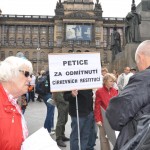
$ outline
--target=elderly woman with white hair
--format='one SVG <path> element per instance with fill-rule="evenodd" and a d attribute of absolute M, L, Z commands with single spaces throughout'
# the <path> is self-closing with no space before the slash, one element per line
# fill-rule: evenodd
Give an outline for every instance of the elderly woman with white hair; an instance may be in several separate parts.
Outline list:
<path fill-rule="evenodd" d="M 28 132 L 26 124 L 19 105 L 18 106 L 17 101 L 18 97 L 22 95 L 28 91 L 28 85 L 31 80 L 30 75 L 31 74 L 33 69 L 32 66 L 31 62 L 26 59 L 11 56 L 0 62 L 0 149 L 3 150 L 20 150 L 21 148 L 22 143 L 28 135 Z"/>

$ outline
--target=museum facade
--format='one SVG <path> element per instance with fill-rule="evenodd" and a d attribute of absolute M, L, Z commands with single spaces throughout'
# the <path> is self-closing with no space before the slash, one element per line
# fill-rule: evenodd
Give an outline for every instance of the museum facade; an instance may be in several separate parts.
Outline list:
<path fill-rule="evenodd" d="M 59 0 L 56 5 L 55 12 L 55 16 L 46 16 L 26 15 L 22 15 L 0 14 L 0 61 L 9 56 L 23 53 L 25 57 L 29 59 L 33 63 L 34 71 L 36 72 L 42 69 L 47 69 L 48 63 L 48 53 L 57 53 L 80 52 L 100 52 L 101 56 L 101 62 L 103 66 L 108 66 L 112 62 L 111 41 L 111 37 L 113 30 L 114 26 L 116 26 L 117 30 L 120 34 L 121 38 L 121 47 L 125 47 L 124 30 L 124 18 L 117 18 L 104 17 L 102 16 L 103 12 L 102 7 L 98 0 L 95 4 L 92 0 L 64 0 L 63 2 Z"/>

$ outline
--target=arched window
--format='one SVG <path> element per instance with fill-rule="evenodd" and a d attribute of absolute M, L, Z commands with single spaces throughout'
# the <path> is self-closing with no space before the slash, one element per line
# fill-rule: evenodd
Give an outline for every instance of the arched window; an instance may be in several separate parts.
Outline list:
<path fill-rule="evenodd" d="M 1 50 L 0 55 L 1 60 L 4 60 L 5 58 L 5 53 L 6 52 L 2 51 Z"/>
<path fill-rule="evenodd" d="M 38 39 L 36 38 L 33 39 L 33 44 L 34 46 L 38 46 Z"/>
<path fill-rule="evenodd" d="M 9 56 L 13 56 L 13 51 L 9 51 L 9 55 L 8 53 Z"/>
<path fill-rule="evenodd" d="M 46 57 L 45 52 L 41 52 L 40 56 L 43 61 Z"/>
<path fill-rule="evenodd" d="M 9 44 L 12 45 L 13 45 L 15 40 L 14 37 L 11 37 L 9 40 Z"/>
<path fill-rule="evenodd" d="M 62 44 L 62 40 L 63 39 L 59 38 L 57 40 L 57 45 L 59 48 Z"/>
<path fill-rule="evenodd" d="M 32 57 L 33 59 L 37 59 L 37 52 L 33 52 Z"/>
<path fill-rule="evenodd" d="M 9 29 L 9 33 L 15 33 L 15 26 L 10 26 Z"/>
<path fill-rule="evenodd" d="M 41 27 L 40 30 L 41 35 L 42 34 L 46 34 L 47 30 L 46 32 L 46 27 Z"/>
<path fill-rule="evenodd" d="M 41 46 L 45 46 L 46 44 L 46 40 L 47 39 L 43 38 L 41 40 Z"/>
<path fill-rule="evenodd" d="M 81 52 L 81 50 L 77 50 L 76 52 Z"/>
<path fill-rule="evenodd" d="M 74 51 L 72 50 L 68 50 L 68 53 L 72 53 Z"/>
<path fill-rule="evenodd" d="M 30 40 L 31 39 L 27 38 L 25 40 L 25 45 L 30 45 Z"/>
<path fill-rule="evenodd" d="M 91 52 L 89 50 L 85 50 L 85 52 Z"/>
<path fill-rule="evenodd" d="M 25 53 L 25 57 L 29 59 L 29 52 L 27 50 Z"/>
<path fill-rule="evenodd" d="M 17 45 L 22 45 L 23 40 L 22 39 L 21 37 L 17 39 Z"/>

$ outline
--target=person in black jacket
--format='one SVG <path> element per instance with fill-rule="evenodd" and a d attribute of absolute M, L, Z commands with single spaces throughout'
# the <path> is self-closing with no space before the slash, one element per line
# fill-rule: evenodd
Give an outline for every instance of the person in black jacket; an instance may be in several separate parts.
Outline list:
<path fill-rule="evenodd" d="M 76 104 L 76 97 L 77 95 L 78 104 L 79 120 L 80 136 L 81 146 L 81 150 L 86 150 L 89 138 L 92 121 L 93 117 L 92 113 L 93 107 L 93 94 L 92 90 L 82 90 L 76 91 L 78 90 L 72 90 L 74 91 L 64 92 L 64 99 L 67 101 L 69 101 L 69 113 L 71 117 L 71 129 L 72 127 L 70 138 L 70 150 L 79 150 L 78 143 L 78 128 L 77 121 Z"/>
<path fill-rule="evenodd" d="M 114 150 L 129 150 L 129 148 L 125 147 L 130 147 L 130 149 L 134 150 L 142 150 L 140 149 L 149 150 L 150 148 L 150 143 L 149 136 L 145 136 L 144 141 L 140 141 L 144 139 L 142 138 L 136 138 L 134 137 L 138 137 L 138 133 L 139 133 L 143 134 L 140 132 L 145 129 L 150 127 L 146 125 L 147 120 L 149 123 L 150 121 L 150 69 L 150 40 L 145 40 L 147 41 L 142 42 L 138 47 L 135 54 L 135 60 L 138 68 L 140 72 L 139 72 L 132 76 L 129 80 L 129 82 L 125 88 L 121 91 L 117 97 L 112 98 L 108 107 L 106 111 L 106 115 L 111 126 L 114 130 L 120 131 Z M 143 116 L 148 118 L 147 119 L 145 123 L 142 122 Z M 138 145 L 140 144 L 139 143 L 145 143 L 143 144 Z M 138 128 L 139 126 L 140 124 L 140 128 Z M 134 140 L 134 142 L 131 141 Z"/>

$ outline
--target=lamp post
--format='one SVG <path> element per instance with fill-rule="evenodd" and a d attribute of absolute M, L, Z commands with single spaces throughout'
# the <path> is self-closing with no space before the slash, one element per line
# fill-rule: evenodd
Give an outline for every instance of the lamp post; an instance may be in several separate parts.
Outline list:
<path fill-rule="evenodd" d="M 38 46 L 37 51 L 37 74 L 39 72 L 38 68 L 39 70 L 39 63 L 38 65 L 39 61 L 40 55 L 39 51 L 40 53 L 40 48 Z"/>

